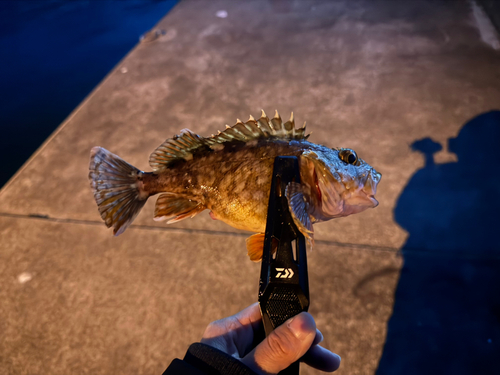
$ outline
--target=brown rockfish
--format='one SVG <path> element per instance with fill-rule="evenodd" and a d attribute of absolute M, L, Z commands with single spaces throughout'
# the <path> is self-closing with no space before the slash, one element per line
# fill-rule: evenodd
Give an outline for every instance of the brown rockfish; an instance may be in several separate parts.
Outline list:
<path fill-rule="evenodd" d="M 381 175 L 359 157 L 353 150 L 344 148 L 330 148 L 308 142 L 304 127 L 295 129 L 293 114 L 287 122 L 283 122 L 278 113 L 270 120 L 263 111 L 258 121 L 252 117 L 245 123 L 238 120 L 236 124 L 206 139 L 184 128 L 179 135 L 167 140 L 152 153 L 149 160 L 153 172 L 143 172 L 101 147 L 94 147 L 91 152 L 89 179 L 100 214 L 106 225 L 113 228 L 115 236 L 121 234 L 132 222 L 150 196 L 160 194 L 156 202 L 154 219 L 173 223 L 196 215 L 206 209 L 210 210 L 210 217 L 223 221 L 233 227 L 258 233 L 247 239 L 248 254 L 253 262 L 262 259 L 264 235 L 274 159 L 278 156 L 295 156 L 299 159 L 301 183 L 290 183 L 286 189 L 286 195 L 295 224 L 308 240 L 313 241 L 313 223 L 353 214 L 378 205 L 374 197 Z"/>

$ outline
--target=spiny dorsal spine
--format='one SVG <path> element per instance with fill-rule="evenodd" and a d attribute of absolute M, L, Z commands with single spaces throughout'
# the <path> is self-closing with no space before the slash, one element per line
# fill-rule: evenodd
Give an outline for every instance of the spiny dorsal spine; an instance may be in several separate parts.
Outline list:
<path fill-rule="evenodd" d="M 307 139 L 309 135 L 305 135 L 305 122 L 303 127 L 296 129 L 292 112 L 289 120 L 284 123 L 276 109 L 274 117 L 270 120 L 262 109 L 261 117 L 256 121 L 251 115 L 247 122 L 243 123 L 240 119 L 230 128 L 227 124 L 225 130 L 205 139 L 187 129 L 183 129 L 179 135 L 167 140 L 154 151 L 150 157 L 150 165 L 155 172 L 167 167 L 170 162 L 180 159 L 189 160 L 193 159 L 193 152 L 198 149 L 207 146 L 216 151 L 223 149 L 223 144 L 231 141 L 249 142 L 255 140 L 270 138 L 289 140 L 303 140 Z"/>
<path fill-rule="evenodd" d="M 246 142 L 252 140 L 273 137 L 283 139 L 305 139 L 309 136 L 305 134 L 305 123 L 302 128 L 296 129 L 292 112 L 289 120 L 284 123 L 276 109 L 274 117 L 270 120 L 263 109 L 261 116 L 257 121 L 251 115 L 249 119 L 245 124 L 239 118 L 234 126 L 230 127 L 226 125 L 226 129 L 219 134 L 207 139 L 209 144 L 222 143 L 234 140 Z"/>

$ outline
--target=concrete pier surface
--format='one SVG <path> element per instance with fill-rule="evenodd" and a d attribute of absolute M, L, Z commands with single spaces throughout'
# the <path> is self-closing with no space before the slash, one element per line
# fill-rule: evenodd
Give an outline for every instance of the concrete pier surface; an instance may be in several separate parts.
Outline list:
<path fill-rule="evenodd" d="M 131 227 L 117 238 L 101 222 L 88 182 L 89 151 L 95 145 L 104 147 L 141 169 L 149 172 L 148 155 L 162 142 L 186 127 L 205 137 L 236 121 L 278 109 L 284 118 L 293 110 L 296 122 L 307 121 L 311 141 L 333 147 L 350 147 L 384 175 L 377 194 L 380 206 L 360 214 L 315 225 L 316 244 L 309 257 L 310 310 L 325 338 L 323 345 L 343 357 L 338 374 L 496 374 L 494 355 L 500 351 L 500 248 L 495 238 L 498 178 L 494 171 L 498 157 L 491 149 L 498 141 L 500 98 L 500 52 L 497 35 L 474 2 L 462 1 L 206 1 L 186 0 L 179 3 L 156 27 L 158 31 L 136 46 L 0 191 L 0 374 L 160 374 L 176 356 L 182 358 L 190 343 L 198 341 L 209 322 L 235 313 L 256 301 L 260 266 L 247 260 L 245 245 L 246 233 L 209 218 L 207 212 L 173 225 L 152 221 L 155 199 L 150 199 Z M 301 374 L 320 373 L 302 364 Z"/>

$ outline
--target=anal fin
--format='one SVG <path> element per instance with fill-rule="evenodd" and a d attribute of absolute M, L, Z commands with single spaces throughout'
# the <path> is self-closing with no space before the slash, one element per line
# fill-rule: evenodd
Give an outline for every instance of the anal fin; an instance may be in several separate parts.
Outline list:
<path fill-rule="evenodd" d="M 178 222 L 187 218 L 191 218 L 206 209 L 206 207 L 198 201 L 192 200 L 180 195 L 169 193 L 164 193 L 159 196 L 156 202 L 154 217 L 154 221 L 159 221 L 168 220 L 167 224 Z"/>

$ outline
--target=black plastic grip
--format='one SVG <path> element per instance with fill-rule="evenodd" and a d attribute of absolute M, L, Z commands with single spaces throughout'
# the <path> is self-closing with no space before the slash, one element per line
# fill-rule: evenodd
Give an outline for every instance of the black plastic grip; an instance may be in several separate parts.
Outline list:
<path fill-rule="evenodd" d="M 291 182 L 300 183 L 300 172 L 297 157 L 280 156 L 275 158 L 268 210 L 258 298 L 266 337 L 276 328 L 290 318 L 309 308 L 309 294 L 306 251 L 305 239 L 294 223 L 288 207 L 288 203 L 285 193 L 287 185 Z M 298 374 L 299 366 L 297 361 L 296 363 L 279 374 Z"/>

